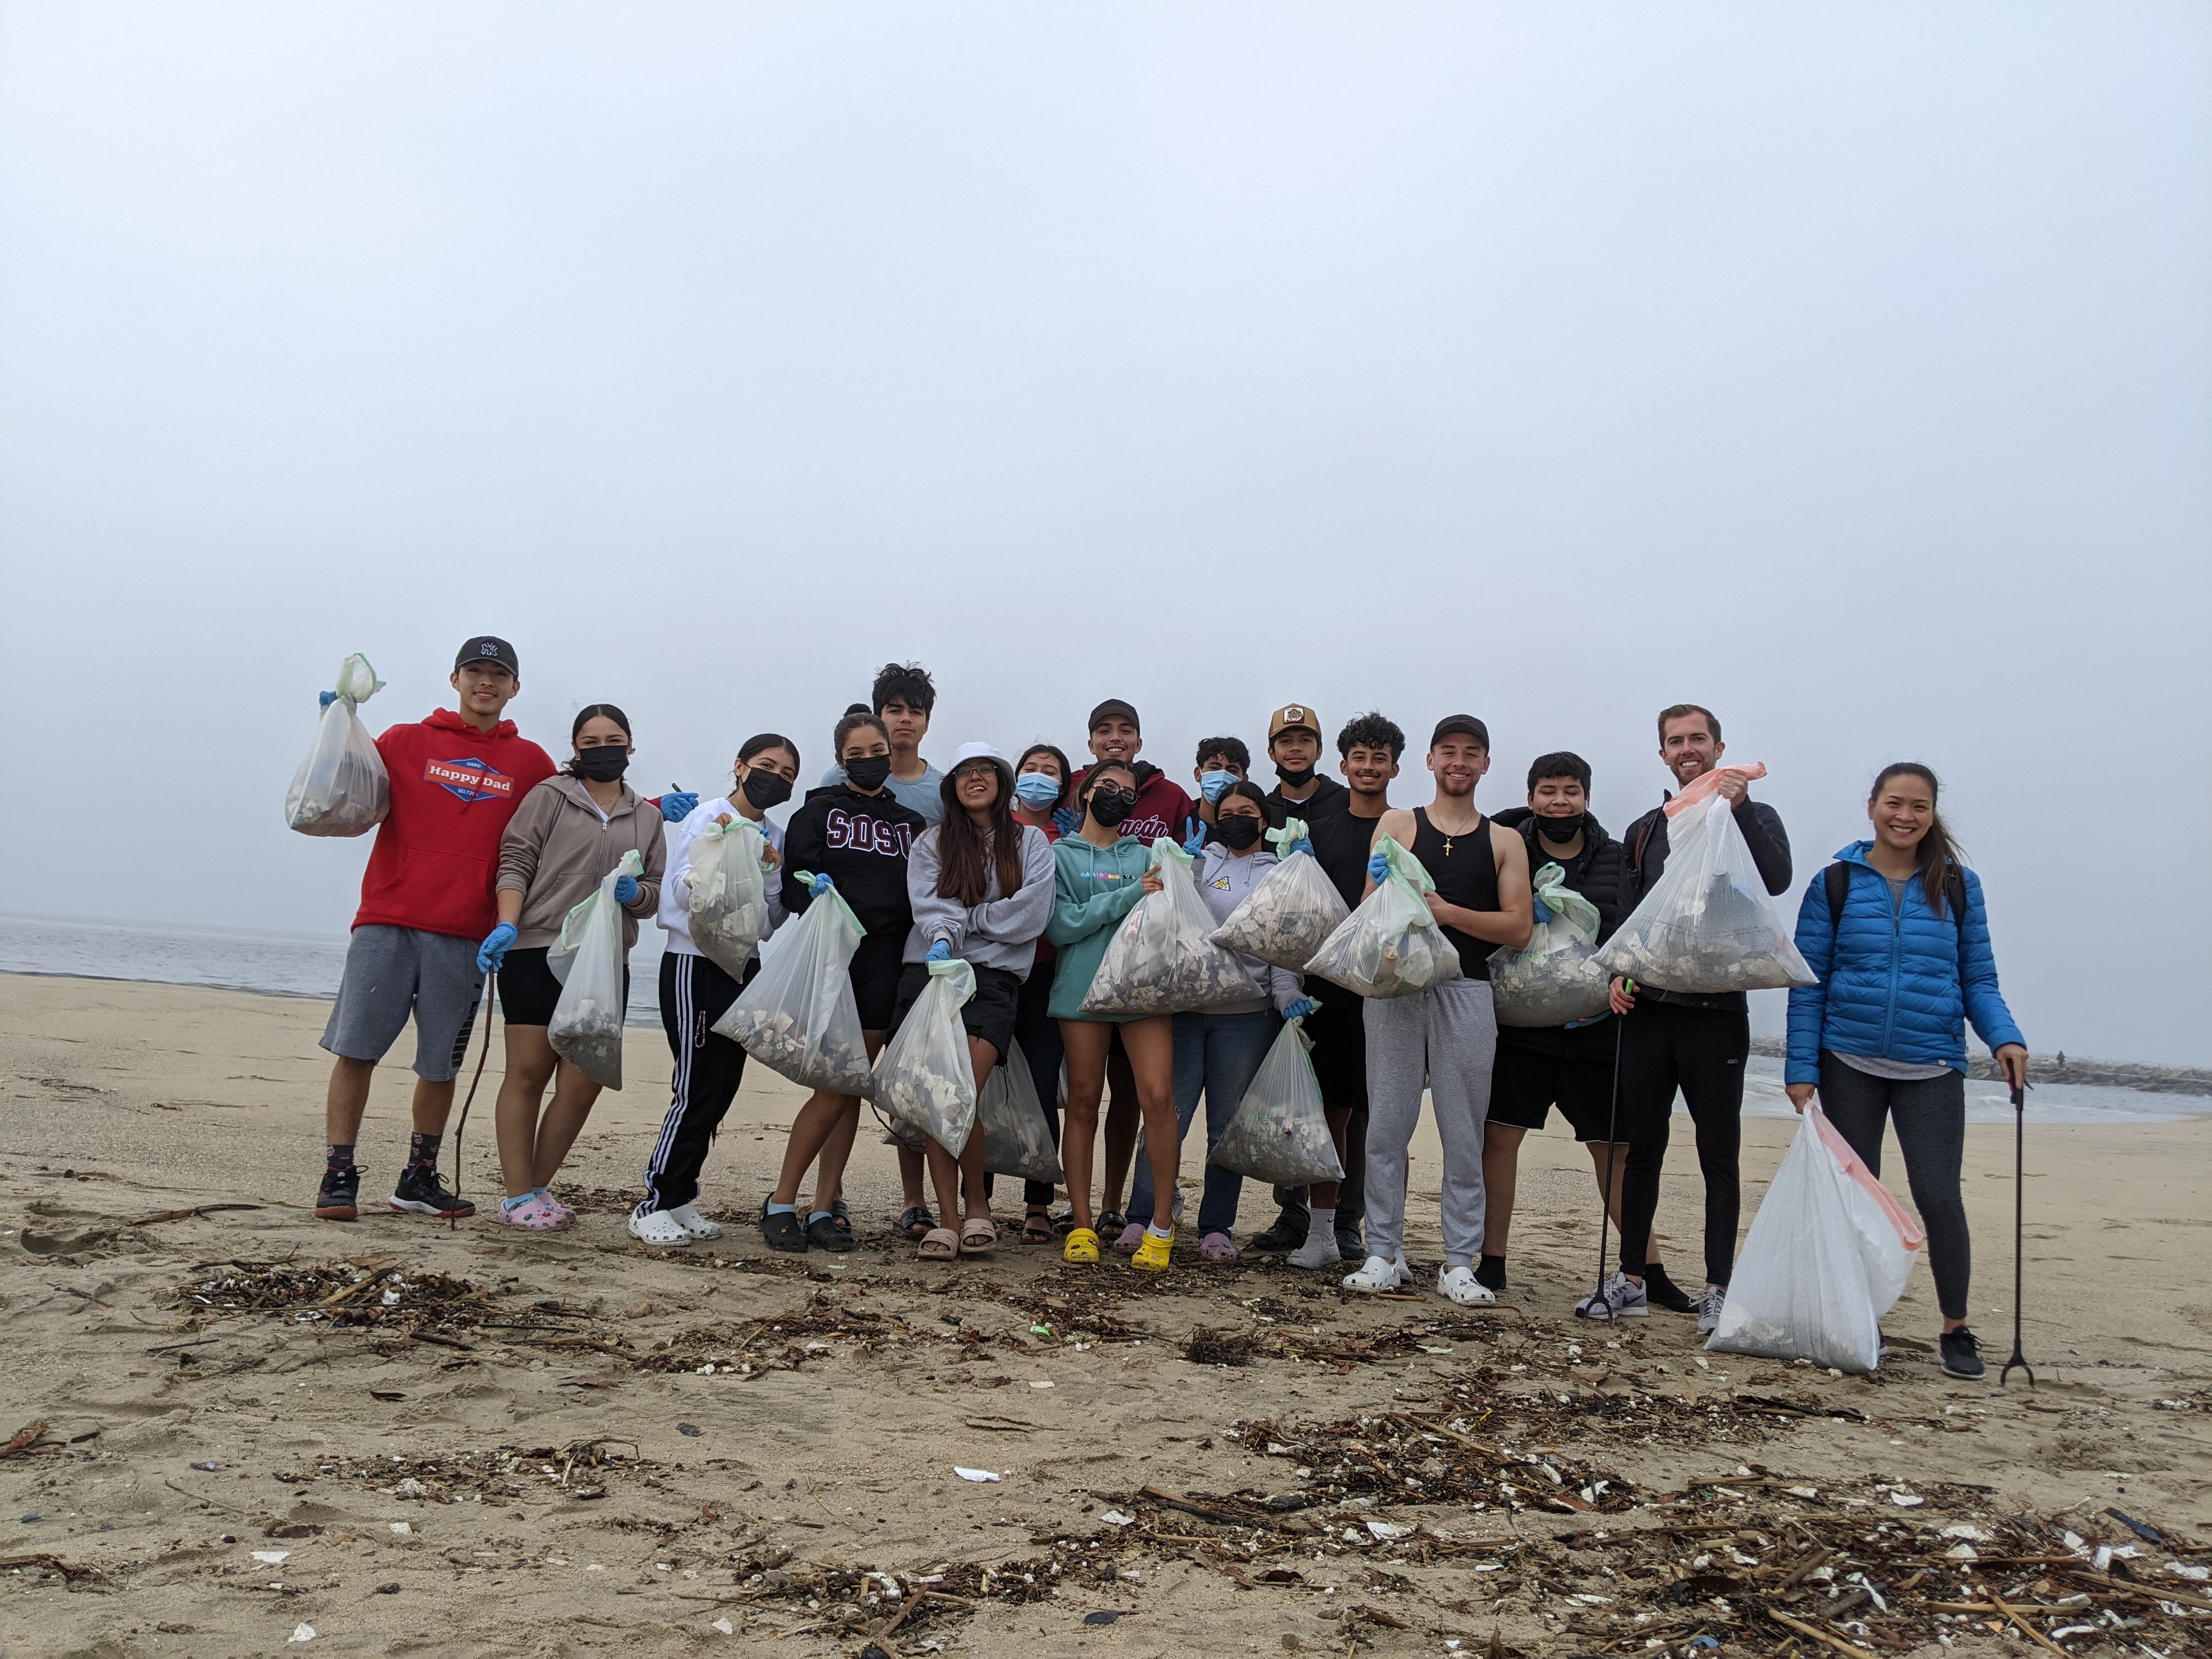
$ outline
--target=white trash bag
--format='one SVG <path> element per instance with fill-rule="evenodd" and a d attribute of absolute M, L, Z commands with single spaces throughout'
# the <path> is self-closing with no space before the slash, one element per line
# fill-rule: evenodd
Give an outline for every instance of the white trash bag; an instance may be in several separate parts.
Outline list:
<path fill-rule="evenodd" d="M 835 1094 L 864 1097 L 872 1091 L 873 1078 L 850 980 L 849 964 L 866 933 L 843 896 L 833 889 L 812 901 L 797 921 L 779 932 L 776 949 L 765 958 L 763 969 L 711 1030 L 738 1042 L 755 1058 L 796 1085 Z M 786 879 L 804 883 L 809 878 L 805 872 L 793 870 Z"/>
<path fill-rule="evenodd" d="M 1737 1260 L 1720 1321 L 1707 1349 L 1786 1360 L 1799 1358 L 1855 1374 L 1875 1371 L 1881 1354 L 1880 1321 L 1900 1297 L 1923 1238 L 1904 1211 L 1814 1103 L 1808 1104 L 1797 1134 L 1763 1199 Z"/>
<path fill-rule="evenodd" d="M 1597 963 L 1595 942 L 1601 916 L 1591 901 L 1565 885 L 1565 872 L 1559 864 L 1547 862 L 1531 878 L 1535 896 L 1552 912 L 1550 920 L 1535 924 L 1528 945 L 1518 951 L 1502 945 L 1489 957 L 1487 965 L 1497 1022 L 1501 1026 L 1553 1028 L 1593 1018 L 1608 1007 L 1609 975 Z"/>
<path fill-rule="evenodd" d="M 1115 927 L 1082 1002 L 1081 1012 L 1139 1016 L 1203 1010 L 1255 1000 L 1265 994 L 1236 956 L 1212 941 L 1214 924 L 1190 872 L 1194 859 L 1171 839 L 1164 836 L 1154 840 L 1150 866 L 1164 884 L 1159 892 L 1146 894 Z"/>
<path fill-rule="evenodd" d="M 1332 933 L 1302 969 L 1367 997 L 1393 997 L 1416 994 L 1463 975 L 1456 947 L 1431 915 L 1424 896 L 1434 890 L 1435 883 L 1416 857 L 1387 834 L 1377 840 L 1373 849 L 1389 860 L 1391 872 Z"/>
<path fill-rule="evenodd" d="M 1018 1044 L 1011 1042 L 1007 1052 L 987 1079 L 978 1096 L 978 1121 L 985 1138 L 984 1166 L 988 1173 L 1059 1185 L 1066 1177 L 1030 1066 Z"/>
<path fill-rule="evenodd" d="M 1716 769 L 1694 781 L 1663 808 L 1669 820 L 1669 854 L 1661 878 L 1597 955 L 1604 971 L 1680 994 L 1713 994 L 1813 984 L 1815 978 L 1794 945 L 1791 931 L 1776 908 L 1727 800 L 1717 793 L 1718 782 L 1729 771 L 1752 780 L 1766 775 L 1764 764 Z"/>
<path fill-rule="evenodd" d="M 762 853 L 769 844 L 758 827 L 740 815 L 732 813 L 726 823 L 709 824 L 690 841 L 687 902 L 691 938 L 702 953 L 734 979 L 741 979 L 760 941 L 768 915 Z"/>
<path fill-rule="evenodd" d="M 972 966 L 960 958 L 927 963 L 928 981 L 878 1058 L 872 1097 L 890 1115 L 895 1128 L 919 1129 L 957 1157 L 963 1151 L 976 1120 L 977 1093 L 961 1010 L 974 994 L 975 981 Z"/>
<path fill-rule="evenodd" d="M 617 1092 L 622 1087 L 622 1053 L 626 1011 L 624 919 L 613 891 L 622 876 L 638 877 L 643 871 L 642 855 L 635 848 L 626 852 L 595 891 L 573 908 L 564 919 L 560 937 L 548 951 L 547 966 L 563 986 L 546 1030 L 550 1046 L 592 1080 Z"/>
<path fill-rule="evenodd" d="M 1350 912 L 1340 892 L 1310 854 L 1301 850 L 1282 858 L 1210 937 L 1212 943 L 1287 969 L 1299 971 Z M 1308 825 L 1294 817 L 1265 836 L 1280 849 L 1306 837 Z"/>
<path fill-rule="evenodd" d="M 337 695 L 322 712 L 314 740 L 292 781 L 286 796 L 286 821 L 290 829 L 309 836 L 342 837 L 361 836 L 386 817 L 390 808 L 390 779 L 375 744 L 355 711 L 383 685 L 365 657 L 355 653 L 342 662 L 335 687 Z"/>
<path fill-rule="evenodd" d="M 1303 1030 L 1304 1018 L 1285 1021 L 1219 1139 L 1209 1152 L 1207 1163 L 1254 1180 L 1285 1187 L 1340 1180 L 1345 1174 L 1330 1135 L 1319 1085 L 1308 1054 L 1312 1043 Z"/>

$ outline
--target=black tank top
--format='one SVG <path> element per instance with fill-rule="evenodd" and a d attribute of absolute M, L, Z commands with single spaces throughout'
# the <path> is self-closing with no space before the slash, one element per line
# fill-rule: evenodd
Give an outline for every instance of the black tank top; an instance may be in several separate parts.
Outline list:
<path fill-rule="evenodd" d="M 1434 881 L 1438 895 L 1448 902 L 1473 911 L 1500 910 L 1497 870 L 1489 817 L 1481 815 L 1473 830 L 1450 836 L 1432 825 L 1425 807 L 1413 809 L 1417 830 L 1412 850 Z M 1469 979 L 1487 980 L 1487 958 L 1499 946 L 1446 926 L 1442 931 L 1458 950 L 1463 975 Z"/>

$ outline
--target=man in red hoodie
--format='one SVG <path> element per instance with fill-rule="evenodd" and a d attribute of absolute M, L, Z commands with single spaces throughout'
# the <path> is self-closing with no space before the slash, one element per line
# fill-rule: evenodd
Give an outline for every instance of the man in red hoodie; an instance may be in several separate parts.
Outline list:
<path fill-rule="evenodd" d="M 435 1160 L 485 975 L 477 966 L 477 945 L 498 922 L 493 887 L 502 832 L 525 795 L 556 769 L 544 749 L 521 737 L 502 711 L 520 690 L 518 658 L 510 644 L 494 636 L 477 636 L 462 646 L 451 677 L 460 712 L 437 709 L 422 722 L 393 726 L 375 740 L 390 780 L 391 810 L 380 826 L 366 872 L 338 995 L 320 1045 L 337 1056 L 326 1096 L 327 1164 L 314 1210 L 322 1219 L 356 1219 L 360 1176 L 353 1153 L 374 1068 L 413 1017 L 416 1034 L 410 1153 L 389 1204 L 392 1210 L 455 1218 L 473 1214 L 475 1207 L 442 1187 Z"/>

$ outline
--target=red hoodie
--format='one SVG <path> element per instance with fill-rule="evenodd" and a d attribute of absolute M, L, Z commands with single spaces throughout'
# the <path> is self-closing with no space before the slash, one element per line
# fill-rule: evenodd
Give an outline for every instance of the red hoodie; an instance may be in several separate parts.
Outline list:
<path fill-rule="evenodd" d="M 391 782 L 391 810 L 379 829 L 362 883 L 362 902 L 352 926 L 389 925 L 480 940 L 497 922 L 494 885 L 502 833 L 526 794 L 557 769 L 542 747 L 520 737 L 513 721 L 502 721 L 489 734 L 441 708 L 422 722 L 393 726 L 375 739 Z"/>

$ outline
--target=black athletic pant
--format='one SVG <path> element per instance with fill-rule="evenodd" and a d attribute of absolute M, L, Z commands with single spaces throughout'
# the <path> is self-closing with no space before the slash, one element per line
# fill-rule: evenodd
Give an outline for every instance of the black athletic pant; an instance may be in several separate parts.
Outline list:
<path fill-rule="evenodd" d="M 1660 1175 L 1668 1142 L 1673 1102 L 1678 1088 L 1691 1115 L 1705 1188 L 1705 1281 L 1723 1287 L 1729 1282 L 1740 1214 L 1740 1116 L 1749 1040 L 1747 1012 L 1689 1007 L 1656 1000 L 1646 993 L 1620 1024 L 1618 1060 L 1619 1139 L 1628 1142 L 1621 1205 L 1622 1240 L 1648 1243 L 1658 1200 Z M 1623 1271 L 1640 1276 L 1648 1262 L 1623 1261 Z"/>
<path fill-rule="evenodd" d="M 710 1030 L 738 995 L 743 986 L 706 957 L 669 950 L 663 954 L 658 992 L 664 1028 L 674 1060 L 671 1103 L 644 1175 L 646 1195 L 635 1212 L 640 1216 L 691 1203 L 699 1193 L 699 1176 L 708 1149 L 739 1086 L 747 1055 L 740 1044 Z M 744 982 L 748 984 L 761 969 L 757 955 L 748 963 Z"/>
<path fill-rule="evenodd" d="M 1060 1077 L 1063 1058 L 1063 1042 L 1058 1024 L 1048 1012 L 1057 958 L 1037 962 L 1022 984 L 1018 1001 L 1014 1039 L 1030 1068 L 1054 1146 L 1058 1146 L 1060 1134 Z M 1024 1182 L 1024 1204 L 1049 1207 L 1055 1195 L 1053 1183 L 1030 1180 Z"/>
<path fill-rule="evenodd" d="M 1880 1177 L 1885 1119 L 1894 1122 L 1912 1198 L 1924 1227 L 1941 1310 L 1946 1318 L 1966 1318 L 1971 1270 L 1970 1238 L 1960 1187 L 1965 1114 L 1962 1073 L 1954 1069 L 1929 1079 L 1885 1079 L 1860 1072 L 1824 1049 L 1820 1055 L 1819 1100 L 1822 1109 L 1875 1176 Z"/>

